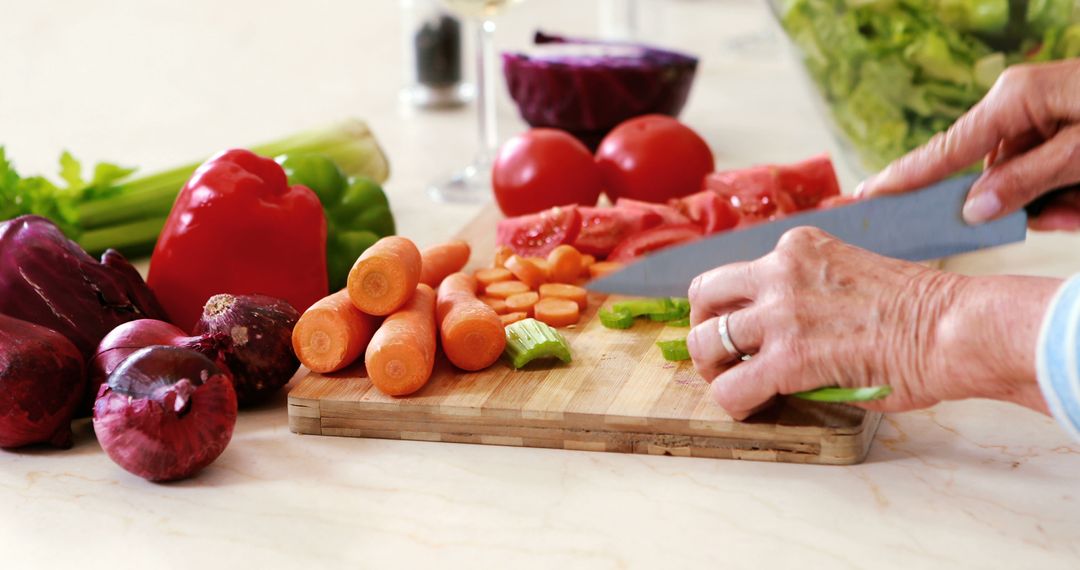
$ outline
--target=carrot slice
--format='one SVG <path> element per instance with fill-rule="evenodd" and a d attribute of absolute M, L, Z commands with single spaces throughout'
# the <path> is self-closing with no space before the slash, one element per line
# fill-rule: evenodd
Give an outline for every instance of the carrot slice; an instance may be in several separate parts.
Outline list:
<path fill-rule="evenodd" d="M 623 263 L 617 262 L 601 261 L 603 262 L 597 262 L 589 266 L 589 274 L 591 278 L 598 278 L 623 268 Z"/>
<path fill-rule="evenodd" d="M 493 267 L 498 268 L 504 267 L 506 260 L 514 254 L 513 250 L 506 246 L 499 246 L 495 252 Z"/>
<path fill-rule="evenodd" d="M 306 367 L 315 372 L 324 373 L 336 371 L 356 361 L 364 352 L 381 322 L 380 318 L 363 313 L 353 305 L 347 291 L 343 289 L 320 300 L 306 310 L 293 328 L 292 337 L 293 350 L 298 358 Z"/>
<path fill-rule="evenodd" d="M 442 347 L 448 358 L 458 368 L 469 371 L 481 370 L 493 364 L 503 353 L 506 341 L 503 324 L 495 310 L 475 297 L 476 283 L 474 278 L 463 273 L 456 273 L 447 277 L 439 288 L 436 313 L 439 324 Z"/>
<path fill-rule="evenodd" d="M 521 256 L 513 255 L 506 262 L 506 268 L 512 272 L 517 279 L 526 284 L 529 289 L 537 289 L 546 279 L 542 270 L 537 264 Z"/>
<path fill-rule="evenodd" d="M 580 317 L 580 311 L 577 303 L 570 300 L 552 297 L 541 299 L 534 307 L 535 318 L 540 321 L 554 327 L 568 326 L 577 323 Z"/>
<path fill-rule="evenodd" d="M 586 255 L 582 256 L 582 263 L 581 267 L 580 274 L 584 276 L 589 276 L 589 269 L 592 265 L 596 263 L 596 258 L 592 255 Z"/>
<path fill-rule="evenodd" d="M 531 289 L 526 284 L 519 281 L 503 281 L 501 282 L 493 283 L 485 288 L 485 295 L 502 299 L 505 299 L 512 295 L 527 292 Z"/>
<path fill-rule="evenodd" d="M 493 283 L 509 281 L 513 279 L 513 274 L 508 270 L 502 267 L 498 268 L 480 269 L 475 272 L 474 276 L 481 287 L 485 289 Z"/>
<path fill-rule="evenodd" d="M 422 262 L 420 252 L 412 241 L 398 236 L 390 236 L 381 239 L 365 251 L 356 262 L 350 271 L 347 281 L 347 288 L 349 296 L 356 307 L 365 313 L 382 316 L 392 313 L 404 306 L 414 293 L 420 278 Z"/>
<path fill-rule="evenodd" d="M 547 260 L 550 267 L 549 275 L 551 281 L 558 283 L 572 283 L 582 272 L 582 256 L 578 250 L 572 246 L 563 244 L 558 246 L 549 253 Z"/>
<path fill-rule="evenodd" d="M 422 265 L 421 269 L 420 282 L 435 288 L 449 275 L 459 271 L 467 264 L 471 251 L 468 243 L 459 239 L 427 248 L 421 252 Z"/>
<path fill-rule="evenodd" d="M 542 258 L 526 258 L 539 268 L 544 278 L 545 282 L 551 280 L 551 268 L 550 264 L 546 259 Z"/>
<path fill-rule="evenodd" d="M 539 286 L 539 295 L 541 299 L 550 298 L 559 298 L 574 301 L 578 306 L 580 311 L 584 311 L 587 307 L 588 301 L 588 294 L 585 288 L 572 285 L 559 283 L 550 283 Z"/>
<path fill-rule="evenodd" d="M 539 301 L 540 297 L 538 293 L 531 291 L 517 294 L 507 297 L 505 302 L 508 312 L 524 312 L 530 315 L 532 314 L 533 306 Z"/>
<path fill-rule="evenodd" d="M 482 296 L 480 300 L 495 310 L 499 315 L 507 313 L 507 308 L 505 300 L 499 298 L 487 296 Z"/>
<path fill-rule="evenodd" d="M 514 323 L 528 318 L 528 314 L 523 312 L 516 312 L 512 313 L 508 313 L 500 316 L 500 318 L 504 326 L 504 327 Z"/>
<path fill-rule="evenodd" d="M 387 395 L 402 396 L 416 392 L 426 384 L 432 373 L 436 351 L 435 292 L 426 284 L 419 284 L 411 297 L 401 309 L 387 317 L 370 342 L 365 352 L 365 361 L 367 372 L 374 386 Z"/>

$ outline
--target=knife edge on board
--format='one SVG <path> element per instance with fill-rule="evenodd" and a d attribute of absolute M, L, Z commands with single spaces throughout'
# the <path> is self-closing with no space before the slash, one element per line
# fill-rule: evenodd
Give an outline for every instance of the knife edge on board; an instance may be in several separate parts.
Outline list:
<path fill-rule="evenodd" d="M 584 287 L 593 291 L 626 295 L 655 297 L 670 296 L 685 297 L 690 283 L 696 276 L 713 268 L 735 262 L 754 260 L 772 251 L 785 232 L 795 227 L 810 226 L 819 228 L 847 243 L 885 256 L 914 261 L 925 261 L 1025 240 L 1027 227 L 1027 215 L 1023 210 L 990 222 L 973 226 L 963 221 L 961 211 L 967 195 L 978 174 L 970 174 L 949 179 L 916 191 L 861 200 L 843 206 L 799 213 L 770 222 L 717 234 L 651 254 L 615 272 L 587 283 Z"/>

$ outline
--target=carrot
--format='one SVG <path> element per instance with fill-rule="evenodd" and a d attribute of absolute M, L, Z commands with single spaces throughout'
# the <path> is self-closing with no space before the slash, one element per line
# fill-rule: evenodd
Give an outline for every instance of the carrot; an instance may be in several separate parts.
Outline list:
<path fill-rule="evenodd" d="M 501 320 L 504 327 L 514 323 L 528 318 L 528 314 L 523 312 L 516 312 L 512 313 L 508 313 L 500 316 L 500 320 Z"/>
<path fill-rule="evenodd" d="M 420 284 L 414 288 L 414 293 L 404 306 L 386 318 L 369 343 L 365 355 L 367 372 L 374 386 L 387 395 L 402 396 L 415 392 L 424 386 L 431 376 L 436 353 L 435 292 L 426 284 Z"/>
<path fill-rule="evenodd" d="M 480 298 L 480 300 L 495 310 L 499 314 L 503 314 L 507 312 L 507 308 L 505 300 L 496 297 L 484 296 Z"/>
<path fill-rule="evenodd" d="M 524 312 L 531 315 L 533 307 L 539 300 L 539 294 L 535 292 L 527 292 L 516 294 L 506 298 L 505 302 L 508 312 Z"/>
<path fill-rule="evenodd" d="M 502 282 L 493 283 L 485 287 L 485 295 L 498 298 L 503 299 L 515 294 L 527 292 L 530 290 L 529 286 L 519 281 L 500 281 Z"/>
<path fill-rule="evenodd" d="M 312 371 L 320 373 L 332 372 L 348 366 L 363 354 L 382 319 L 363 313 L 352 304 L 347 290 L 343 289 L 320 300 L 306 310 L 293 328 L 292 337 L 293 350 L 301 362 Z"/>
<path fill-rule="evenodd" d="M 506 262 L 506 268 L 512 272 L 517 279 L 526 284 L 531 289 L 537 289 L 540 285 L 546 281 L 542 269 L 533 262 L 520 256 L 512 255 Z"/>
<path fill-rule="evenodd" d="M 596 263 L 596 258 L 592 255 L 583 255 L 582 258 L 581 275 L 585 276 L 589 276 L 589 269 L 592 265 Z"/>
<path fill-rule="evenodd" d="M 347 281 L 347 290 L 354 305 L 363 312 L 373 315 L 385 316 L 400 309 L 412 296 L 420 279 L 422 262 L 420 253 L 412 241 L 398 236 L 390 236 L 381 239 L 361 254 L 350 271 Z"/>
<path fill-rule="evenodd" d="M 513 275 L 508 269 L 500 268 L 481 269 L 476 271 L 474 276 L 482 288 L 486 288 L 493 283 L 509 281 L 513 279 Z"/>
<path fill-rule="evenodd" d="M 539 268 L 546 282 L 551 280 L 551 267 L 549 262 L 545 258 L 529 257 L 527 260 L 531 262 Z"/>
<path fill-rule="evenodd" d="M 577 323 L 580 317 L 580 311 L 577 303 L 570 300 L 552 297 L 541 299 L 534 307 L 535 318 L 540 321 L 554 327 L 559 327 L 571 325 Z"/>
<path fill-rule="evenodd" d="M 513 250 L 506 246 L 499 246 L 495 252 L 493 267 L 496 268 L 501 268 L 505 267 L 505 262 L 510 256 L 514 255 Z"/>
<path fill-rule="evenodd" d="M 495 310 L 478 299 L 475 294 L 476 282 L 474 278 L 463 273 L 456 273 L 447 277 L 439 288 L 436 310 L 443 350 L 451 362 L 459 368 L 469 371 L 481 370 L 493 364 L 505 350 L 506 337 L 502 322 Z"/>
<path fill-rule="evenodd" d="M 623 264 L 619 262 L 601 261 L 603 262 L 597 262 L 589 266 L 589 274 L 591 278 L 598 278 L 623 268 Z"/>
<path fill-rule="evenodd" d="M 549 254 L 547 260 L 550 266 L 550 280 L 559 283 L 572 283 L 582 272 L 582 256 L 578 250 L 572 246 L 564 244 L 556 247 Z"/>
<path fill-rule="evenodd" d="M 422 263 L 420 281 L 434 288 L 438 287 L 441 282 L 446 276 L 459 271 L 467 264 L 471 251 L 468 243 L 460 240 L 455 240 L 450 242 L 430 247 L 421 252 Z"/>
<path fill-rule="evenodd" d="M 588 300 L 588 292 L 583 288 L 572 285 L 559 283 L 550 283 L 539 286 L 539 295 L 541 299 L 550 298 L 560 298 L 573 301 L 578 305 L 579 310 L 583 311 L 587 308 Z"/>

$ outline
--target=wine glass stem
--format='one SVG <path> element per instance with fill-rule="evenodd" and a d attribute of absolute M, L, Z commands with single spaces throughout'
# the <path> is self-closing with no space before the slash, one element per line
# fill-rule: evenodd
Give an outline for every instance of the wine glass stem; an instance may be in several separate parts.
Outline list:
<path fill-rule="evenodd" d="M 477 81 L 477 105 L 480 147 L 476 159 L 477 163 L 486 164 L 492 161 L 498 145 L 498 135 L 496 119 L 495 55 L 493 39 L 495 24 L 492 20 L 486 20 L 479 21 L 477 41 L 478 48 Z"/>

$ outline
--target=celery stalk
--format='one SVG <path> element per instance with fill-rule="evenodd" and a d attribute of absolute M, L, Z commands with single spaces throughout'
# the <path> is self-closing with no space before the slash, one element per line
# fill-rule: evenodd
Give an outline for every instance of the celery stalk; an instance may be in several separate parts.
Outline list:
<path fill-rule="evenodd" d="M 691 359 L 688 349 L 686 339 L 677 339 L 668 341 L 660 341 L 656 343 L 660 349 L 665 360 L 672 361 L 682 361 Z"/>
<path fill-rule="evenodd" d="M 536 359 L 557 358 L 565 363 L 571 362 L 571 355 L 568 343 L 557 330 L 542 322 L 529 318 L 509 325 L 505 328 L 506 342 L 505 355 L 515 369 L 519 369 Z"/>
<path fill-rule="evenodd" d="M 878 400 L 886 397 L 892 393 L 891 386 L 875 386 L 871 387 L 854 388 L 826 387 L 792 394 L 792 396 L 802 399 L 820 402 L 842 403 L 855 402 L 864 402 Z"/>

